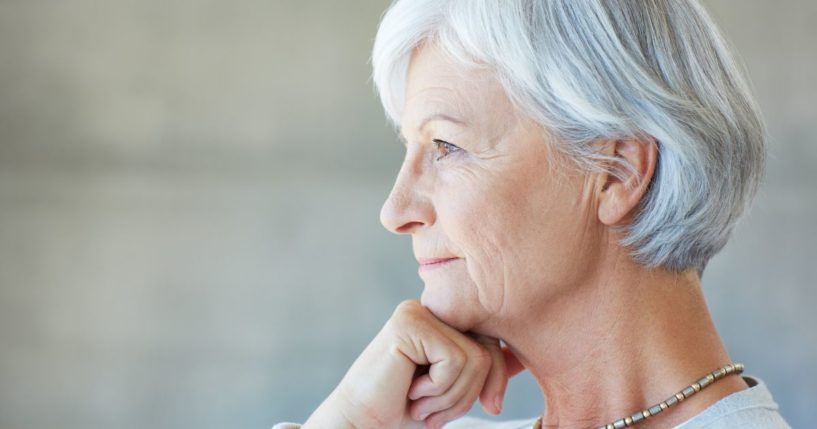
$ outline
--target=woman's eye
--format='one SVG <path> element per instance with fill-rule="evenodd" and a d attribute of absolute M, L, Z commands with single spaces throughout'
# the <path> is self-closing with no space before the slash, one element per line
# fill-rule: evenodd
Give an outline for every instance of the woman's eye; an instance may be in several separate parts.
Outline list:
<path fill-rule="evenodd" d="M 439 156 L 435 159 L 438 161 L 443 158 L 454 152 L 461 150 L 460 148 L 455 145 L 439 139 L 434 139 L 433 142 L 436 146 Z"/>

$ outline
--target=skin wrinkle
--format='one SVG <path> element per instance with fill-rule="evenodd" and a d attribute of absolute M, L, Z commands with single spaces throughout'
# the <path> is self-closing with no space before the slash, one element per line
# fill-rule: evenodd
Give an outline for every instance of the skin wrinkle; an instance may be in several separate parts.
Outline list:
<path fill-rule="evenodd" d="M 521 118 L 512 109 L 508 109 L 509 114 L 502 116 L 501 120 L 477 122 L 477 130 L 474 134 L 489 147 L 479 151 L 467 147 L 469 160 L 476 157 L 476 163 L 453 169 L 455 178 L 472 182 L 479 180 L 500 183 L 507 181 L 506 177 L 497 176 L 498 172 L 506 170 L 499 168 L 504 164 L 513 165 L 520 174 L 512 176 L 529 177 L 543 176 L 543 165 L 550 166 L 550 156 L 544 156 L 536 159 L 543 159 L 542 163 L 520 163 L 511 156 L 517 143 L 507 136 L 524 125 Z M 478 302 L 485 308 L 499 310 L 507 307 L 503 291 L 511 284 L 520 282 L 510 270 L 508 258 L 523 260 L 525 255 L 531 253 L 529 249 L 524 249 L 524 240 L 514 244 L 512 238 L 501 235 L 492 241 L 487 237 L 478 236 L 480 253 L 465 254 L 467 260 L 489 260 L 488 252 L 494 256 L 493 263 L 501 267 L 501 275 L 498 279 L 501 287 L 491 286 L 491 279 L 490 265 L 478 266 L 469 265 L 467 269 L 476 282 Z M 468 100 L 472 105 L 487 104 L 498 99 L 504 99 L 504 93 L 500 85 L 485 78 L 470 78 L 463 81 L 472 84 L 479 84 L 479 90 L 462 91 L 444 90 L 446 100 L 455 104 L 458 111 L 473 111 L 473 108 L 451 100 L 459 95 L 461 100 Z M 433 102 L 422 100 L 423 95 L 434 101 L 437 110 L 440 97 L 430 90 L 441 85 L 431 85 L 413 92 L 409 91 L 407 95 L 408 105 L 416 102 L 419 106 L 427 106 Z M 528 195 L 523 192 L 518 192 L 519 201 L 499 199 L 492 202 L 498 206 L 496 212 L 514 213 L 514 205 L 523 204 Z M 531 214 L 542 220 L 550 217 L 555 204 L 549 204 Z M 495 293 L 493 298 L 498 301 L 500 305 L 491 305 L 491 298 L 487 292 L 488 288 L 500 290 L 501 294 Z M 491 213 L 480 213 L 489 220 L 498 224 L 511 221 L 491 217 Z M 564 174 L 557 174 L 553 180 L 559 185 Z M 463 213 L 467 212 L 466 208 L 451 210 Z M 533 126 L 537 133 L 542 133 L 541 127 Z M 539 141 L 540 148 L 545 148 L 543 142 Z M 527 184 L 520 183 L 519 189 Z M 492 109 L 500 113 L 502 109 Z M 428 169 L 433 169 L 429 162 Z M 467 187 L 465 192 L 471 192 Z"/>
<path fill-rule="evenodd" d="M 507 180 L 498 174 L 501 170 L 496 166 L 505 164 L 509 167 L 517 162 L 510 155 L 514 143 L 508 135 L 510 130 L 520 127 L 521 121 L 518 116 L 510 114 L 490 123 L 475 121 L 476 131 L 462 133 L 471 136 L 477 136 L 478 148 L 474 149 L 466 143 L 460 143 L 468 153 L 463 155 L 469 160 L 456 168 L 440 168 L 440 172 L 434 171 L 432 162 L 428 163 L 429 177 L 434 176 L 436 184 L 434 194 L 449 181 L 458 180 L 465 182 L 492 181 L 499 183 Z M 422 110 L 428 110 L 427 106 L 432 105 L 435 111 L 440 109 L 441 99 L 445 98 L 447 102 L 456 105 L 458 111 L 473 111 L 473 105 L 484 105 L 504 94 L 501 87 L 484 77 L 476 77 L 467 79 L 457 79 L 468 84 L 478 85 L 476 89 L 461 90 L 443 89 L 444 97 L 439 96 L 433 89 L 439 89 L 441 85 L 432 85 L 407 94 L 407 105 L 416 104 Z M 472 277 L 476 280 L 477 300 L 483 308 L 495 311 L 505 307 L 504 287 L 490 286 L 497 281 L 487 280 L 496 277 L 490 272 L 491 266 L 486 264 L 474 265 L 469 263 L 468 270 Z M 493 260 L 495 266 L 501 267 L 501 275 L 498 282 L 502 285 L 511 284 L 513 277 L 508 268 L 507 257 L 501 250 L 513 248 L 512 243 L 493 241 L 489 237 L 478 235 L 479 244 L 474 251 L 464 254 L 466 261 Z M 501 200 L 493 201 L 501 205 L 496 212 L 513 212 L 512 207 L 506 204 L 512 202 Z M 522 170 L 527 174 L 541 175 L 541 167 L 535 170 L 530 166 L 523 166 Z M 480 213 L 494 223 L 500 224 L 511 221 L 492 217 L 490 213 Z M 452 208 L 453 212 L 467 213 L 467 207 Z M 444 159 L 439 164 L 450 165 L 460 161 Z M 441 220 L 442 228 L 447 229 L 450 221 Z M 421 136 L 424 142 L 431 138 L 431 134 Z M 456 98 L 469 101 L 471 103 L 457 103 Z M 434 205 L 438 206 L 444 202 L 434 199 Z M 467 186 L 463 192 L 474 193 Z M 504 235 L 492 239 L 505 240 Z M 461 155 L 453 154 L 447 158 L 454 158 Z M 479 194 L 472 198 L 482 198 Z M 518 200 L 512 204 L 521 204 Z M 463 140 L 470 140 L 465 135 Z M 486 293 L 487 289 L 495 292 Z M 524 200 L 524 194 L 519 197 Z M 411 128 L 404 126 L 404 130 Z"/>
<path fill-rule="evenodd" d="M 500 255 L 500 265 L 502 268 L 502 286 L 500 289 L 503 293 L 503 299 L 505 294 L 505 290 L 508 285 L 512 284 L 510 280 L 511 275 L 509 271 L 508 264 L 506 263 L 504 253 L 497 250 L 496 254 Z M 506 310 L 505 301 L 502 299 L 499 306 L 498 311 Z M 513 128 L 509 125 L 496 134 L 501 135 L 506 133 L 509 128 Z M 519 118 L 515 116 L 513 123 L 514 127 L 518 127 L 520 124 Z M 499 138 L 497 137 L 494 145 L 499 145 Z M 490 159 L 494 160 L 500 156 L 497 155 L 496 157 Z"/>
<path fill-rule="evenodd" d="M 462 259 L 419 273 L 425 284 L 420 300 L 437 318 L 455 329 L 501 339 L 532 374 L 545 397 L 545 427 L 584 427 L 607 422 L 659 401 L 702 374 L 730 361 L 710 319 L 695 271 L 681 274 L 640 267 L 618 243 L 622 236 L 612 226 L 629 223 L 639 187 L 632 187 L 604 172 L 581 173 L 552 149 L 559 143 L 549 139 L 541 127 L 515 109 L 499 83 L 488 78 L 485 71 L 464 69 L 447 61 L 432 44 L 416 49 L 409 67 L 402 121 L 407 153 L 392 192 L 381 210 L 381 221 L 390 231 L 411 235 L 415 257 L 457 256 Z M 685 402 L 684 406 L 652 420 L 662 428 L 679 423 L 724 396 L 747 386 L 737 378 L 722 381 Z M 635 141 L 610 141 L 605 149 L 609 155 L 626 157 L 638 167 L 636 174 L 652 174 L 645 151 L 656 148 Z M 470 127 L 456 127 L 444 121 L 432 121 L 420 134 L 415 125 L 433 111 L 455 115 L 453 104 Z M 437 161 L 433 140 L 456 130 L 458 140 L 450 142 L 463 149 Z"/>
<path fill-rule="evenodd" d="M 549 410 L 549 415 L 556 416 L 555 419 L 543 421 L 543 427 L 562 428 L 570 428 L 568 427 L 582 428 L 597 422 L 602 421 L 600 417 L 592 414 L 588 415 L 587 411 L 580 402 L 576 403 L 576 408 L 568 407 L 559 408 L 553 405 L 565 403 L 563 401 L 550 406 L 554 409 Z M 604 341 L 596 341 L 592 347 L 588 350 L 588 353 L 581 356 L 572 364 L 565 367 L 565 372 L 569 372 L 584 366 L 587 361 L 598 360 L 599 355 L 603 355 L 606 351 L 602 349 Z M 572 391 L 571 384 L 558 380 L 548 386 L 540 386 L 542 387 L 546 397 L 566 397 L 570 396 Z M 618 313 L 609 326 L 609 329 L 603 330 L 599 337 L 602 339 L 610 337 L 619 323 L 622 317 L 622 313 Z M 578 415 L 583 416 L 581 419 L 573 421 L 567 425 L 563 425 L 559 416 L 565 411 L 570 415 Z M 586 380 L 591 380 L 595 375 L 589 372 L 578 372 Z M 601 290 L 605 291 L 609 290 L 602 285 Z M 616 296 L 610 296 L 607 298 L 615 300 Z M 615 272 L 616 262 L 613 266 L 612 272 Z M 606 284 L 606 279 L 601 281 Z"/>
<path fill-rule="evenodd" d="M 764 135 L 759 113 L 741 73 L 717 29 L 701 5 L 654 2 L 643 8 L 622 1 L 608 7 L 594 3 L 569 4 L 511 3 L 531 7 L 524 14 L 494 2 L 405 2 L 396 2 L 383 18 L 373 50 L 374 79 L 391 120 L 398 124 L 405 89 L 407 57 L 419 40 L 434 39 L 455 62 L 493 67 L 512 98 L 534 118 L 576 143 L 569 152 L 576 157 L 591 159 L 583 142 L 600 135 L 637 136 L 639 129 L 661 140 L 666 161 L 662 173 L 660 198 L 650 198 L 648 209 L 628 231 L 628 241 L 638 245 L 637 261 L 652 267 L 661 266 L 679 271 L 693 267 L 700 267 L 723 247 L 762 175 Z M 729 169 L 704 168 L 715 159 Z M 725 183 L 705 193 L 698 190 L 714 182 Z M 638 41 L 627 38 L 635 33 L 640 37 Z M 728 170 L 728 181 L 719 177 Z M 646 20 L 651 25 L 637 25 Z"/>
<path fill-rule="evenodd" d="M 496 309 L 489 307 L 490 303 L 490 299 L 486 294 L 486 289 L 481 285 L 477 282 L 477 289 L 476 287 L 478 302 L 490 315 Z M 474 276 L 475 279 L 480 278 L 488 278 L 489 276 L 487 271 L 487 267 L 477 266 L 484 269 L 479 276 Z M 496 289 L 500 294 L 504 295 L 503 291 L 506 283 L 502 283 L 501 286 Z M 484 242 L 480 248 L 487 248 L 488 246 L 495 247 L 492 243 L 488 242 Z M 485 259 L 484 255 L 481 259 Z"/>

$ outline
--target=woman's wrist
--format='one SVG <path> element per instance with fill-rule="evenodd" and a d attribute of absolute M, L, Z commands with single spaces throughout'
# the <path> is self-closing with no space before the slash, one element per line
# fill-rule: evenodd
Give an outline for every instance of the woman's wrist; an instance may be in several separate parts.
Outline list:
<path fill-rule="evenodd" d="M 334 428 L 345 429 L 357 429 L 357 427 L 348 419 L 340 406 L 334 401 L 334 393 L 329 396 L 301 426 L 302 429 Z"/>
<path fill-rule="evenodd" d="M 347 415 L 346 409 L 347 405 L 346 401 L 338 399 L 337 391 L 333 391 L 307 420 L 301 427 L 301 429 L 337 428 L 340 429 L 356 429 L 364 427 L 358 423 L 353 422 Z"/>

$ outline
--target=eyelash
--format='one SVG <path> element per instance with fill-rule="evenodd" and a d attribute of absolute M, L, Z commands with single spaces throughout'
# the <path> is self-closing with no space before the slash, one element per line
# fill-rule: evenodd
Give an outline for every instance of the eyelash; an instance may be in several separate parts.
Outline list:
<path fill-rule="evenodd" d="M 438 139 L 432 139 L 433 143 L 435 144 L 438 151 L 442 150 L 444 147 L 446 152 L 437 157 L 435 161 L 438 161 L 454 152 L 460 151 L 462 149 L 455 145 L 445 141 Z"/>

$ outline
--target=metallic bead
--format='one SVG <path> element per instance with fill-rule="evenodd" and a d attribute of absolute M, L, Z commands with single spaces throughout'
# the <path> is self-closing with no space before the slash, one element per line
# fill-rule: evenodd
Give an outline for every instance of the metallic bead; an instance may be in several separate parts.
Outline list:
<path fill-rule="evenodd" d="M 619 429 L 630 426 L 660 413 L 677 404 L 708 386 L 723 377 L 732 373 L 741 374 L 744 370 L 744 365 L 739 363 L 734 364 L 729 364 L 723 367 L 719 368 L 703 377 L 666 400 L 642 411 L 618 420 L 605 426 L 601 426 L 597 429 Z M 541 416 L 534 425 L 534 429 L 541 429 Z"/>

